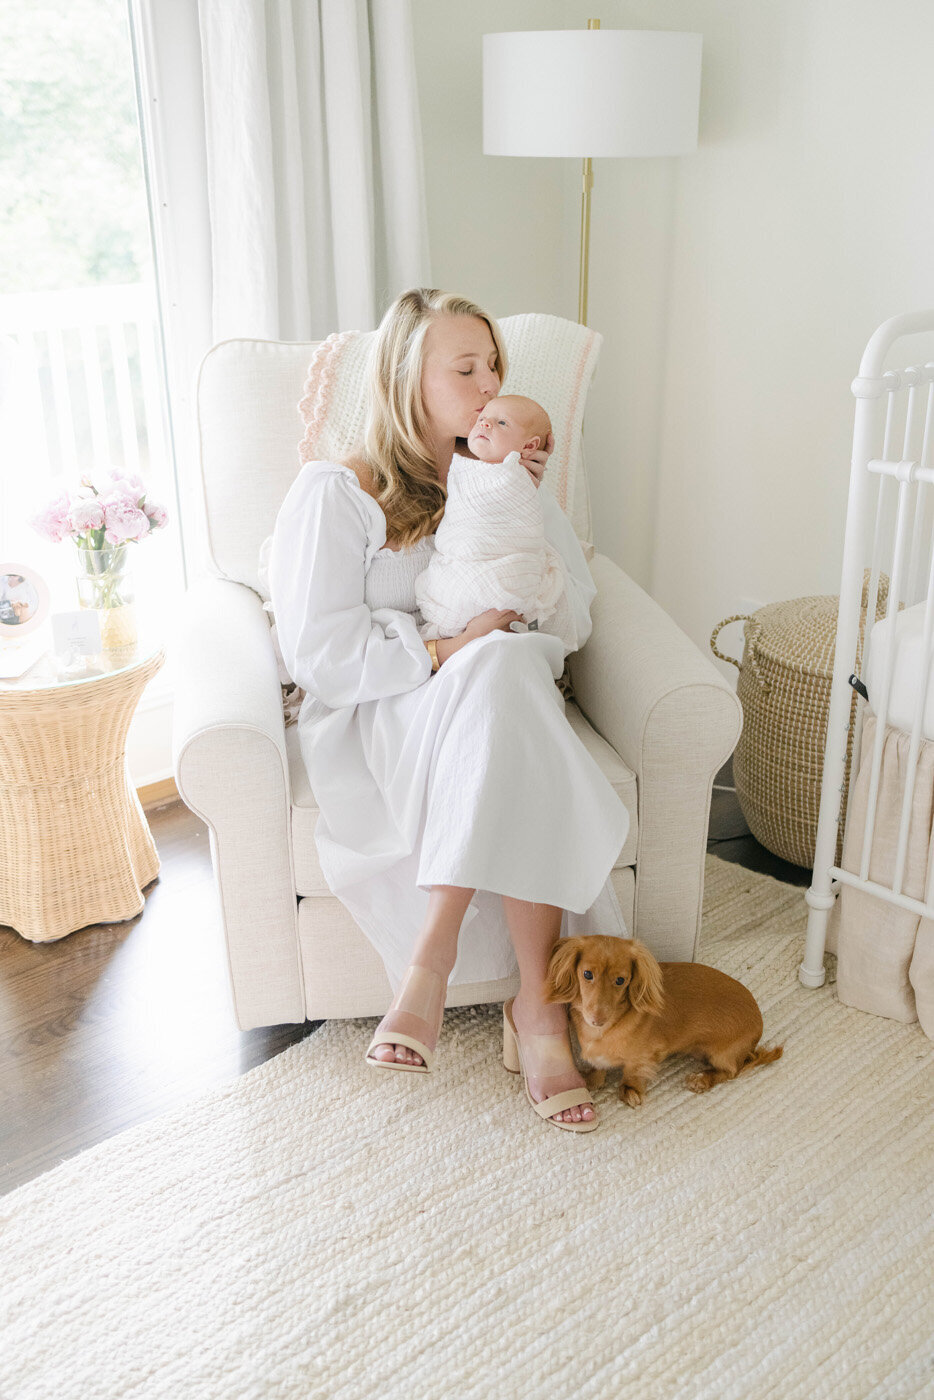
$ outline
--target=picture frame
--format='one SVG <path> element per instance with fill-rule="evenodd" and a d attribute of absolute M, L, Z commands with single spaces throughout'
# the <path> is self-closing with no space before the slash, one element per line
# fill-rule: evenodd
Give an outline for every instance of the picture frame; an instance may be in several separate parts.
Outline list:
<path fill-rule="evenodd" d="M 46 620 L 49 614 L 50 597 L 48 588 L 43 578 L 33 569 L 26 565 L 0 559 L 0 642 L 18 642 L 37 630 Z"/>

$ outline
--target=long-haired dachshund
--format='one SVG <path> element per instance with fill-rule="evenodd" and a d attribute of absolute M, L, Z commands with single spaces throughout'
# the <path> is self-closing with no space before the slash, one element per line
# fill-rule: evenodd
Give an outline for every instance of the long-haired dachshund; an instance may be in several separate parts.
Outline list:
<path fill-rule="evenodd" d="M 686 1076 L 685 1085 L 698 1094 L 751 1068 L 779 1059 L 784 1047 L 758 1047 L 764 1024 L 756 1000 L 745 986 L 717 969 L 701 964 L 681 962 L 659 963 L 642 942 L 608 936 L 588 936 L 560 939 L 551 957 L 546 984 L 546 1001 L 568 1003 L 585 1069 L 587 1088 L 602 1087 L 608 1069 L 622 1068 L 618 1097 L 632 1107 L 639 1106 L 660 1062 L 673 1053 L 688 1053 L 705 1061 L 710 1068 Z"/>

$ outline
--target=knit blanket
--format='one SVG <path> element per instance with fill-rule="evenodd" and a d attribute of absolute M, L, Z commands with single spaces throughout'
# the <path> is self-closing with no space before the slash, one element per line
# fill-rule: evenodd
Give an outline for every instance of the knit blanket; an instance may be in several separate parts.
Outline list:
<path fill-rule="evenodd" d="M 414 584 L 416 603 L 424 621 L 419 633 L 426 639 L 459 635 L 471 619 L 491 608 L 516 610 L 527 622 L 540 624 L 553 615 L 566 586 L 566 571 L 562 557 L 544 537 L 544 514 L 538 489 L 520 461 L 519 452 L 511 452 L 502 463 L 487 463 L 455 454 L 448 474 L 446 510 L 435 536 L 435 551 L 429 564 Z"/>

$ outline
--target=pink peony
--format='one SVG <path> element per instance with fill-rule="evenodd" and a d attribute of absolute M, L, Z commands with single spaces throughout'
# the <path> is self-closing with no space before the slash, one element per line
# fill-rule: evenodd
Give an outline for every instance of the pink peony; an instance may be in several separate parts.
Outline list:
<path fill-rule="evenodd" d="M 77 534 L 101 529 L 104 524 L 104 512 L 98 498 L 94 497 L 78 497 L 73 501 L 69 513 L 70 530 Z"/>
<path fill-rule="evenodd" d="M 103 507 L 106 540 L 112 544 L 119 544 L 129 540 L 138 541 L 149 533 L 150 526 L 148 518 L 144 512 L 138 509 L 132 497 L 115 489 L 106 496 L 101 498 L 100 503 Z"/>
<path fill-rule="evenodd" d="M 122 469 L 114 469 L 109 472 L 107 481 L 104 489 L 107 494 L 122 493 L 138 504 L 145 496 L 146 486 L 138 475 L 129 473 Z"/>
<path fill-rule="evenodd" d="M 146 500 L 143 505 L 143 509 L 150 521 L 151 529 L 163 528 L 167 523 L 168 516 L 164 507 L 160 504 Z"/>
<path fill-rule="evenodd" d="M 33 529 L 54 543 L 59 543 L 69 535 L 71 530 L 69 515 L 71 500 L 68 491 L 62 491 L 45 508 L 30 519 L 29 523 Z"/>
<path fill-rule="evenodd" d="M 77 491 L 63 490 L 42 510 L 29 521 L 33 528 L 55 544 L 68 537 L 86 543 L 92 536 L 103 530 L 106 542 L 113 546 L 129 541 L 139 542 L 154 530 L 165 526 L 168 518 L 165 508 L 159 503 L 146 500 L 146 486 L 139 476 L 119 469 L 112 469 L 105 475 L 83 476 Z"/>

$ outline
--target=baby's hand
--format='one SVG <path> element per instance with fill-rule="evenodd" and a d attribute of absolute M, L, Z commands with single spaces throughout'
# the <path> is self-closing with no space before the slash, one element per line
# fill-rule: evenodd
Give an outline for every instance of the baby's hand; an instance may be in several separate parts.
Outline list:
<path fill-rule="evenodd" d="M 548 458 L 554 450 L 555 442 L 553 433 L 549 432 L 544 446 L 533 452 L 527 452 L 520 454 L 520 463 L 529 473 L 537 487 L 539 487 L 547 465 Z"/>

